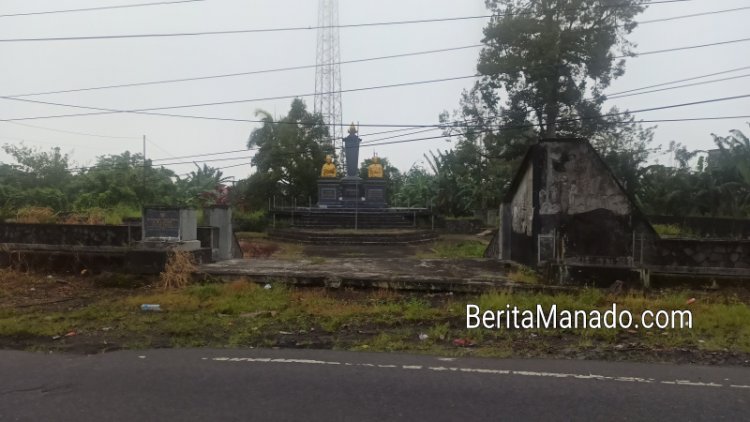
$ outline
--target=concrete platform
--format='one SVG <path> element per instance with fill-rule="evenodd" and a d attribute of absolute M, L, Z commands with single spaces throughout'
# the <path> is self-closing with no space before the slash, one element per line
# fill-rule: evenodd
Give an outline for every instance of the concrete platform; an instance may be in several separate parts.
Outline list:
<path fill-rule="evenodd" d="M 352 231 L 330 230 L 295 229 L 274 229 L 269 231 L 268 235 L 270 239 L 292 242 L 305 243 L 320 245 L 405 245 L 436 241 L 439 237 L 437 232 L 429 230 L 364 230 Z"/>
<path fill-rule="evenodd" d="M 572 290 L 568 287 L 544 286 L 512 282 L 507 276 L 509 269 L 506 264 L 494 260 L 474 259 L 450 260 L 442 259 L 382 258 L 328 258 L 324 259 L 281 260 L 277 259 L 238 259 L 201 265 L 199 271 L 210 276 L 230 278 L 244 276 L 263 283 L 272 282 L 304 286 L 374 288 L 443 292 L 477 293 L 510 288 L 516 289 L 549 291 Z"/>

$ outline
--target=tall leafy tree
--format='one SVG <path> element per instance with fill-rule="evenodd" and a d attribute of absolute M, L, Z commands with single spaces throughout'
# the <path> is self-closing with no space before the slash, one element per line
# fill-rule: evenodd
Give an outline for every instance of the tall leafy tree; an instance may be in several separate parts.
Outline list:
<path fill-rule="evenodd" d="M 248 193 L 245 197 L 254 202 L 253 208 L 263 207 L 269 196 L 278 195 L 304 203 L 311 199 L 316 202 L 317 194 L 317 181 L 321 167 L 325 161 L 325 155 L 322 146 L 327 143 L 329 136 L 328 127 L 319 114 L 309 113 L 304 102 L 300 99 L 293 99 L 288 115 L 276 122 L 268 112 L 260 110 L 255 114 L 261 117 L 262 125 L 251 133 L 247 144 L 247 148 L 258 150 L 251 162 L 258 169 L 247 184 Z"/>
<path fill-rule="evenodd" d="M 631 116 L 616 109 L 604 113 L 605 90 L 613 79 L 624 74 L 626 56 L 632 55 L 632 44 L 625 38 L 636 26 L 634 18 L 645 9 L 641 0 L 487 0 L 486 5 L 495 16 L 484 29 L 484 45 L 477 64 L 478 72 L 483 76 L 472 89 L 463 93 L 459 108 L 450 118 L 446 113 L 440 116 L 448 131 L 459 136 L 459 148 L 476 151 L 471 154 L 461 154 L 468 168 L 477 168 L 472 181 L 477 188 L 471 200 L 474 207 L 491 208 L 497 206 L 527 148 L 539 138 L 582 137 L 590 139 L 631 192 L 638 191 L 642 168 L 648 157 L 652 131 L 637 124 Z"/>
<path fill-rule="evenodd" d="M 180 203 L 173 181 L 175 174 L 171 170 L 160 167 L 154 167 L 150 160 L 146 160 L 145 166 L 142 154 L 132 154 L 127 151 L 118 155 L 108 155 L 98 157 L 95 165 L 81 171 L 76 177 L 72 187 L 77 193 L 75 204 L 76 208 L 83 209 L 92 207 L 109 208 L 120 206 L 124 206 L 137 209 L 143 206 L 161 204 L 169 205 Z"/>
<path fill-rule="evenodd" d="M 500 114 L 518 122 L 523 117 L 536 123 L 544 137 L 551 138 L 558 136 L 589 136 L 597 131 L 601 120 L 601 106 L 605 98 L 603 92 L 613 79 L 624 73 L 625 60 L 617 57 L 631 55 L 631 43 L 625 38 L 636 26 L 634 18 L 645 9 L 641 0 L 488 0 L 487 5 L 496 16 L 484 29 L 484 47 L 479 56 L 478 71 L 485 76 L 481 93 L 490 104 L 500 104 L 499 89 L 506 93 L 507 102 Z"/>
<path fill-rule="evenodd" d="M 190 205 L 203 206 L 215 204 L 223 194 L 225 187 L 225 183 L 229 180 L 220 170 L 207 165 L 199 166 L 196 164 L 197 169 L 190 172 L 185 178 L 178 178 L 175 184 L 181 200 Z"/>
<path fill-rule="evenodd" d="M 35 206 L 50 207 L 56 210 L 66 209 L 70 202 L 69 187 L 72 177 L 69 167 L 69 158 L 67 154 L 62 153 L 59 146 L 48 151 L 42 151 L 22 145 L 5 144 L 2 149 L 15 160 L 15 164 L 2 164 L 0 170 L 0 207 L 7 211 L 28 206 Z"/>
<path fill-rule="evenodd" d="M 430 173 L 422 167 L 415 165 L 402 175 L 398 190 L 394 193 L 393 204 L 398 207 L 433 207 L 436 196 L 436 190 L 435 175 Z"/>

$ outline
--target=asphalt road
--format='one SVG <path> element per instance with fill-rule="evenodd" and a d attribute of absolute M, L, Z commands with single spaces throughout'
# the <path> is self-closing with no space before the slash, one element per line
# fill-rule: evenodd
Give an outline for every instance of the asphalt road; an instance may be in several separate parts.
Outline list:
<path fill-rule="evenodd" d="M 449 421 L 464 420 L 747 420 L 750 415 L 750 369 L 583 361 L 452 359 L 410 355 L 294 350 L 187 350 L 167 349 L 118 352 L 94 356 L 54 355 L 0 350 L 0 420 L 125 421 L 177 420 L 266 421 L 283 420 L 358 421 L 411 420 Z"/>

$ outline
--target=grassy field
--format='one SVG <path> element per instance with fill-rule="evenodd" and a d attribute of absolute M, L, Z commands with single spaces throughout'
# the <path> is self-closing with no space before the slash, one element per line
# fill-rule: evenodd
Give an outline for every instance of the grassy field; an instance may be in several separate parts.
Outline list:
<path fill-rule="evenodd" d="M 219 284 L 192 285 L 181 289 L 165 289 L 155 286 L 159 280 L 144 280 L 153 284 L 135 288 L 101 287 L 107 276 L 92 279 L 45 277 L 3 271 L 0 275 L 0 347 L 6 348 L 93 353 L 126 348 L 179 347 L 280 347 L 422 352 L 453 356 L 543 357 L 592 358 L 739 364 L 748 365 L 750 355 L 750 309 L 745 300 L 737 295 L 699 292 L 633 293 L 615 297 L 601 290 L 585 289 L 578 292 L 552 295 L 514 292 L 496 292 L 479 296 L 462 296 L 447 294 L 403 294 L 392 291 L 298 289 L 272 283 L 269 288 L 245 279 Z M 603 310 L 611 308 L 613 302 L 639 315 L 643 309 L 690 309 L 693 313 L 693 329 L 644 330 L 588 329 L 549 330 L 466 329 L 466 305 L 470 303 L 485 309 L 504 309 L 509 304 L 525 309 L 556 304 L 560 309 Z M 140 304 L 160 304 L 161 312 L 140 311 Z"/>
<path fill-rule="evenodd" d="M 450 259 L 481 258 L 488 243 L 489 239 L 476 236 L 447 234 L 441 236 L 437 241 L 411 245 L 402 245 L 391 247 L 402 252 L 399 257 L 410 257 L 418 259 L 428 259 L 441 258 Z M 240 232 L 236 234 L 246 257 L 268 257 L 276 259 L 295 260 L 305 257 L 314 257 L 324 255 L 333 247 L 328 246 L 316 247 L 306 247 L 298 243 L 269 239 L 265 233 Z M 373 256 L 373 250 L 360 250 L 354 245 L 346 255 L 352 257 L 361 256 Z M 400 232 L 398 230 L 381 230 L 379 231 L 367 231 L 371 234 Z M 337 230 L 331 232 L 352 233 L 355 230 Z"/>

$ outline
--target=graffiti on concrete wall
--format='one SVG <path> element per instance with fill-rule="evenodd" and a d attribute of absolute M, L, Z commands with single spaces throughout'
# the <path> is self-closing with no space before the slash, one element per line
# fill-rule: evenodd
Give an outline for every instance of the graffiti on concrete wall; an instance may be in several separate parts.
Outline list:
<path fill-rule="evenodd" d="M 542 181 L 542 186 L 539 192 L 540 214 L 578 214 L 592 211 L 598 209 L 607 209 L 618 215 L 626 215 L 630 213 L 630 204 L 628 198 L 622 191 L 611 174 L 605 167 L 584 144 L 572 146 L 564 143 L 555 144 L 550 142 L 546 147 L 547 155 L 545 176 Z"/>
<path fill-rule="evenodd" d="M 517 233 L 521 233 L 532 236 L 533 206 L 533 166 L 528 166 L 519 184 L 516 194 L 511 202 L 512 212 L 512 230 Z"/>

